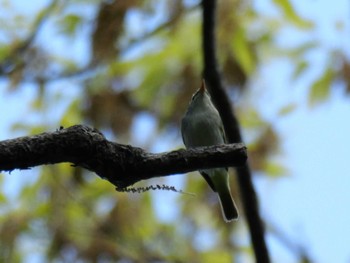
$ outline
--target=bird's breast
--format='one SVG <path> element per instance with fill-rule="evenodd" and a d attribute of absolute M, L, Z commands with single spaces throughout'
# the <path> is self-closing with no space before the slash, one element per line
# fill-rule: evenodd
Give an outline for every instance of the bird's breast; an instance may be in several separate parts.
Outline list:
<path fill-rule="evenodd" d="M 184 120 L 185 124 L 184 126 L 184 130 L 182 131 L 184 139 L 186 143 L 186 147 L 195 147 L 215 145 L 224 143 L 224 141 L 221 129 L 217 122 L 213 121 L 212 119 L 207 116 L 193 116 L 191 117 L 186 117 Z"/>

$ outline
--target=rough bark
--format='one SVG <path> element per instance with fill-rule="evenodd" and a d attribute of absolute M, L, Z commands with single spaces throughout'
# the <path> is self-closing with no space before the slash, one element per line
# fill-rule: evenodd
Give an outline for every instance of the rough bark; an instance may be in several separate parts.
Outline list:
<path fill-rule="evenodd" d="M 187 150 L 183 149 L 159 154 L 149 153 L 140 148 L 108 141 L 98 130 L 82 125 L 76 125 L 71 127 L 37 135 L 17 138 L 0 142 L 0 171 L 11 171 L 15 169 L 29 169 L 35 166 L 67 162 L 71 163 L 75 166 L 83 167 L 94 172 L 101 177 L 108 180 L 118 188 L 124 188 L 142 180 L 179 173 L 184 173 L 196 170 L 219 167 L 236 166 L 242 166 L 246 161 L 247 156 L 245 147 L 242 143 L 197 148 Z"/>

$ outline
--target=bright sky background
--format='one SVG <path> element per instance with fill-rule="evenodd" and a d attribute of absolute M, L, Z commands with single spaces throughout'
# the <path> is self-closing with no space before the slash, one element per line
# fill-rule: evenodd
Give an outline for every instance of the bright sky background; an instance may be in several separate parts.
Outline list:
<path fill-rule="evenodd" d="M 332 2 L 324 0 L 310 1 L 300 1 L 294 0 L 297 12 L 304 17 L 317 21 L 317 32 L 313 35 L 300 37 L 307 39 L 321 39 L 324 46 L 312 53 L 313 69 L 301 80 L 289 86 L 287 76 L 290 62 L 280 61 L 264 72 L 265 79 L 273 81 L 274 93 L 264 95 L 265 103 L 261 102 L 261 109 L 267 118 L 273 121 L 282 135 L 283 147 L 283 162 L 289 169 L 289 176 L 273 182 L 264 179 L 258 178 L 258 187 L 261 199 L 262 208 L 267 220 L 273 222 L 288 235 L 299 242 L 311 255 L 315 262 L 350 262 L 350 250 L 348 245 L 350 241 L 350 229 L 348 225 L 350 221 L 350 213 L 347 205 L 350 201 L 350 196 L 348 188 L 350 184 L 350 170 L 348 160 L 350 153 L 349 141 L 350 127 L 347 117 L 350 111 L 349 98 L 345 97 L 341 87 L 337 87 L 333 92 L 330 100 L 323 105 L 312 108 L 308 106 L 306 94 L 309 82 L 320 74 L 325 59 L 332 48 L 339 47 L 345 50 L 349 49 L 349 36 L 350 7 L 348 1 L 342 1 Z M 299 106 L 297 111 L 286 117 L 277 117 L 274 113 L 274 102 L 278 105 L 282 101 L 296 102 Z M 280 38 L 281 43 L 290 44 L 298 42 L 294 35 L 286 31 Z M 341 32 L 335 30 L 335 25 L 337 21 L 344 23 L 345 30 Z M 280 88 L 287 85 L 287 89 Z M 276 243 L 271 241 L 271 245 Z"/>
<path fill-rule="evenodd" d="M 264 118 L 270 120 L 280 133 L 282 141 L 282 152 L 278 158 L 288 169 L 289 173 L 287 177 L 272 180 L 262 176 L 256 176 L 255 181 L 259 195 L 263 215 L 266 221 L 281 229 L 291 240 L 295 240 L 308 251 L 314 260 L 321 263 L 334 262 L 341 263 L 350 262 L 350 213 L 348 208 L 350 201 L 350 167 L 348 161 L 350 154 L 349 140 L 350 126 L 348 119 L 350 108 L 349 98 L 344 97 L 341 87 L 335 90 L 327 103 L 312 108 L 308 106 L 306 94 L 311 81 L 319 75 L 328 52 L 335 47 L 350 49 L 350 3 L 345 0 L 332 1 L 324 0 L 302 1 L 294 0 L 295 7 L 299 14 L 317 22 L 318 27 L 314 35 L 305 35 L 297 33 L 292 29 L 283 33 L 278 40 L 288 46 L 309 38 L 320 39 L 325 44 L 310 55 L 314 63 L 311 70 L 300 80 L 294 83 L 289 80 L 291 62 L 284 60 L 272 62 L 261 74 L 261 82 L 257 83 L 256 89 L 264 90 L 264 86 L 269 86 L 269 94 L 263 94 L 257 102 Z M 10 124 L 27 117 L 27 105 L 35 95 L 34 90 L 28 85 L 18 91 L 11 93 L 6 92 L 6 83 L 0 79 L 0 140 L 11 138 L 21 135 L 10 131 Z M 282 262 L 296 262 L 295 258 L 272 236 L 268 236 L 268 243 L 274 258 Z M 4 175 L 6 192 L 12 192 L 25 177 L 20 171 Z M 296 111 L 286 116 L 278 116 L 277 111 L 288 102 L 294 102 L 298 106 Z M 259 0 L 253 3 L 267 14 L 277 14 L 265 0 Z M 43 114 L 40 118 L 46 118 L 48 122 L 59 126 L 58 119 L 60 112 Z M 164 206 L 161 201 L 157 207 L 160 217 L 167 221 L 166 215 L 176 214 L 175 210 L 163 212 Z M 153 125 L 145 116 L 135 127 L 146 127 L 151 133 Z M 79 88 L 73 83 L 65 82 L 64 85 L 71 85 L 66 90 L 72 93 L 79 93 Z M 340 32 L 335 30 L 336 21 L 343 21 L 345 29 Z M 173 146 L 161 145 L 155 150 L 170 150 Z M 55 83 L 50 88 L 52 95 L 61 83 Z M 64 48 L 66 43 L 55 43 L 53 48 Z M 80 50 L 81 44 L 72 46 L 72 52 Z M 171 178 L 174 182 L 181 183 L 177 178 Z M 39 116 L 29 118 L 33 122 Z M 35 6 L 32 1 L 28 10 Z M 29 177 L 25 180 L 35 180 Z M 48 36 L 44 32 L 42 37 Z M 71 96 L 67 93 L 67 100 Z M 42 3 L 46 1 L 36 1 Z"/>

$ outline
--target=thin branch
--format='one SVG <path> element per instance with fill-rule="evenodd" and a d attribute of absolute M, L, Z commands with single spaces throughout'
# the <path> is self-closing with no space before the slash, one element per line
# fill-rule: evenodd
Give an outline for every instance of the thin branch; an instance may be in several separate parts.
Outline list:
<path fill-rule="evenodd" d="M 47 19 L 54 10 L 59 1 L 57 0 L 53 0 L 37 17 L 31 26 L 31 30 L 28 36 L 17 45 L 1 62 L 0 60 L 0 75 L 4 75 L 8 74 L 15 69 L 18 65 L 17 58 L 23 55 L 27 49 L 31 46 L 42 26 Z"/>
<path fill-rule="evenodd" d="M 240 166 L 245 164 L 247 156 L 245 147 L 242 143 L 227 145 L 222 145 L 198 148 L 186 150 L 182 149 L 170 152 L 157 154 L 149 153 L 140 148 L 120 144 L 106 140 L 104 136 L 97 130 L 81 125 L 77 125 L 65 129 L 61 129 L 55 132 L 49 133 L 43 133 L 38 135 L 18 138 L 0 142 L 0 171 L 11 171 L 15 169 L 28 169 L 35 166 L 65 162 L 71 163 L 75 166 L 80 166 L 94 172 L 101 177 L 108 180 L 118 188 L 124 188 L 142 180 L 179 173 L 184 173 L 196 170 L 220 167 L 235 166 Z"/>
<path fill-rule="evenodd" d="M 197 4 L 187 8 L 182 8 L 176 13 L 175 13 L 165 21 L 153 29 L 145 33 L 141 36 L 137 38 L 130 39 L 128 43 L 124 46 L 128 47 L 124 50 L 122 51 L 125 52 L 129 49 L 133 48 L 136 45 L 140 44 L 140 43 L 145 41 L 163 31 L 167 29 L 171 26 L 175 27 L 174 26 L 174 22 L 175 23 L 180 20 L 178 19 L 185 14 L 187 14 L 197 9 L 197 8 L 201 5 Z"/>
<path fill-rule="evenodd" d="M 198 8 L 199 5 L 194 5 L 194 6 L 184 9 L 179 10 L 179 12 L 175 14 L 162 23 L 158 25 L 153 29 L 145 33 L 141 36 L 137 38 L 133 38 L 129 40 L 126 44 L 122 44 L 121 51 L 124 53 L 126 53 L 137 45 L 148 40 L 156 35 L 161 32 L 167 30 L 170 26 L 174 26 L 174 23 L 179 20 L 179 17 L 183 16 L 183 15 L 193 11 Z M 89 64 L 70 72 L 65 72 L 54 74 L 53 76 L 46 78 L 42 78 L 46 81 L 50 81 L 57 80 L 74 77 L 79 77 L 80 75 L 95 71 L 102 64 L 95 62 L 97 61 L 92 60 Z"/>
<path fill-rule="evenodd" d="M 15 69 L 17 65 L 14 64 L 15 58 L 24 53 L 31 44 L 35 38 L 41 26 L 50 13 L 56 5 L 57 0 L 54 0 L 42 13 L 32 26 L 32 30 L 28 37 L 20 43 L 18 47 L 11 52 L 2 62 L 0 60 L 0 76 L 3 75 L 8 74 Z M 167 29 L 175 23 L 179 18 L 181 16 L 194 10 L 198 8 L 199 5 L 195 5 L 188 8 L 180 10 L 179 13 L 172 16 L 167 20 L 160 24 L 152 30 L 137 38 L 132 39 L 131 38 L 127 44 L 123 44 L 124 47 L 122 51 L 124 52 L 128 52 L 128 50 L 134 48 L 134 46 L 153 37 L 157 34 Z M 83 75 L 92 74 L 101 67 L 101 63 L 97 63 L 99 62 L 92 60 L 87 64 L 71 71 L 55 72 L 50 74 L 50 76 L 40 76 L 36 78 L 39 79 L 43 82 L 47 82 L 79 77 Z M 29 79 L 23 79 L 24 82 L 33 82 Z"/>
<path fill-rule="evenodd" d="M 203 10 L 203 45 L 204 67 L 204 77 L 208 84 L 210 93 L 222 119 L 227 138 L 229 143 L 241 142 L 242 138 L 238 121 L 233 112 L 231 105 L 223 86 L 218 68 L 216 54 L 215 31 L 215 22 L 216 0 L 203 0 L 202 4 Z M 236 168 L 241 195 L 247 220 L 249 226 L 250 234 L 257 262 L 268 263 L 270 261 L 268 252 L 264 237 L 264 233 L 265 231 L 260 217 L 257 196 L 252 181 L 251 171 L 247 164 L 242 167 Z"/>

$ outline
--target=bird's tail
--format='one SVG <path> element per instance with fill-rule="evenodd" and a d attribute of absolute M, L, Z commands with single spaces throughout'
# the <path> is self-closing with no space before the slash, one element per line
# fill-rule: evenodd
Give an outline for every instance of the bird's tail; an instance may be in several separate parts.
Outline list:
<path fill-rule="evenodd" d="M 236 205 L 231 195 L 229 187 L 224 187 L 226 188 L 221 188 L 220 191 L 217 192 L 219 197 L 221 208 L 223 215 L 224 219 L 226 222 L 230 222 L 234 220 L 237 220 L 239 215 Z"/>
<path fill-rule="evenodd" d="M 218 169 L 212 169 L 201 171 L 202 176 L 203 176 L 214 191 L 217 192 L 220 202 L 221 208 L 225 222 L 230 222 L 234 220 L 237 220 L 239 215 L 238 210 L 234 201 L 231 195 L 228 178 L 228 174 L 226 169 L 220 168 Z"/>

